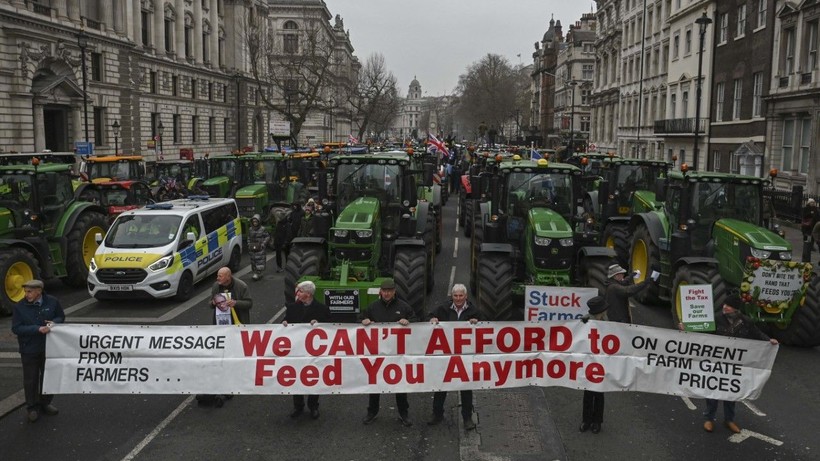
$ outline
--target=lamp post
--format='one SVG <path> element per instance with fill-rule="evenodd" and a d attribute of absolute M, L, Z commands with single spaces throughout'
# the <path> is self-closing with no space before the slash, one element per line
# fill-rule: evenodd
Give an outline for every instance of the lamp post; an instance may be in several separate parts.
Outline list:
<path fill-rule="evenodd" d="M 163 135 L 164 127 L 161 120 L 160 120 L 157 126 L 157 132 L 159 137 L 160 149 L 159 159 L 162 160 L 164 159 L 163 152 Z"/>
<path fill-rule="evenodd" d="M 694 146 L 693 155 L 694 153 L 693 169 L 698 171 L 699 151 L 699 133 L 700 117 L 701 103 L 702 85 L 701 81 L 704 41 L 705 32 L 707 27 L 712 21 L 705 12 L 695 21 L 699 28 L 699 35 L 698 70 L 697 79 L 696 102 L 694 138 Z"/>
<path fill-rule="evenodd" d="M 569 145 L 567 151 L 567 157 L 572 156 L 574 149 L 574 122 L 575 100 L 575 88 L 579 82 L 573 79 L 567 83 L 571 90 L 571 101 L 570 124 L 570 140 Z"/>
<path fill-rule="evenodd" d="M 82 81 L 83 95 L 84 130 L 85 138 L 85 142 L 88 143 L 89 139 L 88 116 L 87 105 L 88 107 L 87 84 L 86 51 L 88 44 L 88 36 L 82 27 L 77 35 L 77 43 L 81 53 L 81 64 L 83 83 Z"/>
<path fill-rule="evenodd" d="M 329 106 L 329 119 L 330 137 L 329 141 L 333 143 L 333 133 L 334 129 L 333 122 L 333 107 L 336 101 L 332 98 L 328 100 Z"/>
<path fill-rule="evenodd" d="M 115 144 L 115 153 L 114 151 L 115 156 L 119 155 L 118 148 L 118 139 L 120 132 L 121 125 L 120 124 L 118 120 L 115 120 L 111 125 L 113 132 Z"/>

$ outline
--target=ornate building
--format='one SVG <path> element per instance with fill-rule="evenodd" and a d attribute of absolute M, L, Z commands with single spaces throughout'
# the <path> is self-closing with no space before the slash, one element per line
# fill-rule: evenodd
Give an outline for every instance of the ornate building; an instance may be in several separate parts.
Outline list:
<path fill-rule="evenodd" d="M 593 13 L 583 14 L 581 20 L 569 26 L 564 45 L 559 52 L 556 63 L 556 74 L 557 78 L 554 102 L 555 106 L 554 131 L 562 136 L 561 144 L 569 146 L 571 140 L 576 149 L 585 146 L 589 138 L 590 126 L 590 111 L 589 96 L 593 83 L 595 55 L 594 44 L 596 37 L 596 21 Z"/>
<path fill-rule="evenodd" d="M 160 146 L 166 156 L 175 155 L 183 148 L 193 149 L 195 154 L 221 154 L 237 148 L 258 149 L 268 144 L 269 111 L 260 100 L 243 41 L 245 21 L 249 14 L 278 14 L 282 5 L 299 3 L 303 12 L 308 5 L 324 9 L 323 19 L 342 44 L 343 60 L 353 55 L 346 33 L 329 26 L 330 15 L 322 0 L 281 2 L 261 0 L 0 0 L 0 103 L 0 149 L 6 152 L 39 151 L 73 151 L 75 141 L 91 141 L 97 153 L 114 153 L 114 121 L 120 125 L 119 152 L 142 154 L 150 158 L 158 154 Z M 321 133 L 320 122 L 309 128 Z"/>

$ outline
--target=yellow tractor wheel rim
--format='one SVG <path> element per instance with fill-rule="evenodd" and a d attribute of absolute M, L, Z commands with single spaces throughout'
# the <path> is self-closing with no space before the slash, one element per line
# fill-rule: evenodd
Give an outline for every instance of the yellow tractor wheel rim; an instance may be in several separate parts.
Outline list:
<path fill-rule="evenodd" d="M 83 260 L 87 268 L 88 267 L 99 245 L 95 239 L 95 234 L 99 233 L 105 236 L 105 230 L 98 226 L 91 226 L 83 237 L 82 246 L 82 250 Z"/>
<path fill-rule="evenodd" d="M 4 279 L 5 293 L 10 300 L 17 302 L 23 299 L 24 295 L 23 283 L 33 279 L 35 275 L 30 265 L 24 262 L 15 262 L 9 269 L 6 274 Z"/>

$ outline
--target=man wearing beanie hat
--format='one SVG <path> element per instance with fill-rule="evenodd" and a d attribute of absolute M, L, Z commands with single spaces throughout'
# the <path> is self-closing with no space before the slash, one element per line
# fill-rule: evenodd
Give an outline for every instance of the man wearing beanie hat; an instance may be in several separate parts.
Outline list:
<path fill-rule="evenodd" d="M 634 277 L 626 278 L 627 270 L 617 264 L 612 264 L 608 269 L 608 279 L 605 285 L 604 295 L 608 309 L 607 316 L 610 321 L 622 323 L 632 323 L 631 309 L 629 303 L 629 298 L 649 287 L 651 283 L 657 283 L 648 277 L 643 282 L 636 284 L 631 283 Z"/>
<path fill-rule="evenodd" d="M 413 308 L 402 300 L 396 298 L 396 283 L 391 277 L 381 281 L 379 292 L 379 299 L 368 305 L 367 309 L 359 314 L 359 319 L 365 327 L 373 323 L 398 323 L 403 326 L 407 326 L 412 321 L 418 320 Z M 413 426 L 408 415 L 409 406 L 406 393 L 396 393 L 395 397 L 401 423 L 406 427 Z M 379 411 L 380 401 L 380 394 L 370 394 L 367 414 L 363 421 L 365 425 L 371 424 L 376 418 Z"/>
<path fill-rule="evenodd" d="M 731 294 L 720 304 L 716 304 L 715 321 L 715 334 L 725 336 L 769 341 L 772 345 L 777 345 L 778 341 L 762 332 L 750 318 L 741 312 L 744 303 L 737 294 Z M 714 424 L 719 401 L 712 399 L 706 399 L 706 409 L 704 416 L 706 420 L 703 426 L 706 431 L 711 433 L 714 429 Z M 732 433 L 739 433 L 740 429 L 734 421 L 736 401 L 724 401 L 724 417 L 725 425 Z M 678 327 L 682 329 L 683 325 L 681 323 Z"/>
<path fill-rule="evenodd" d="M 38 421 L 41 412 L 47 415 L 58 415 L 58 409 L 51 404 L 53 395 L 43 395 L 42 390 L 46 353 L 46 336 L 51 330 L 54 324 L 64 322 L 65 315 L 60 303 L 55 297 L 43 293 L 44 283 L 40 280 L 33 279 L 23 283 L 24 297 L 14 306 L 12 324 L 12 332 L 17 335 L 23 371 L 24 388 L 28 421 L 32 423 Z"/>
<path fill-rule="evenodd" d="M 600 432 L 603 419 L 604 403 L 604 393 L 590 390 L 585 390 L 583 396 L 582 422 L 579 428 L 580 432 L 585 432 L 590 429 L 594 435 Z M 600 321 L 606 321 L 608 307 L 604 296 L 595 296 L 588 301 L 589 314 L 581 318 L 585 324 L 590 318 Z"/>

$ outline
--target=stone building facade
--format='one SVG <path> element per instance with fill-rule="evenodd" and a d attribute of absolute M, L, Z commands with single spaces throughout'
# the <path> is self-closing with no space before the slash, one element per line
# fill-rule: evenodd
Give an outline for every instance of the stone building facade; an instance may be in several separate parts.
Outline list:
<path fill-rule="evenodd" d="M 568 144 L 571 139 L 573 145 L 585 146 L 589 139 L 590 129 L 590 106 L 589 97 L 593 84 L 595 58 L 594 45 L 596 38 L 596 21 L 594 13 L 583 14 L 581 19 L 574 24 L 569 26 L 564 45 L 559 51 L 556 63 L 555 111 L 553 131 L 561 136 L 563 144 Z"/>

